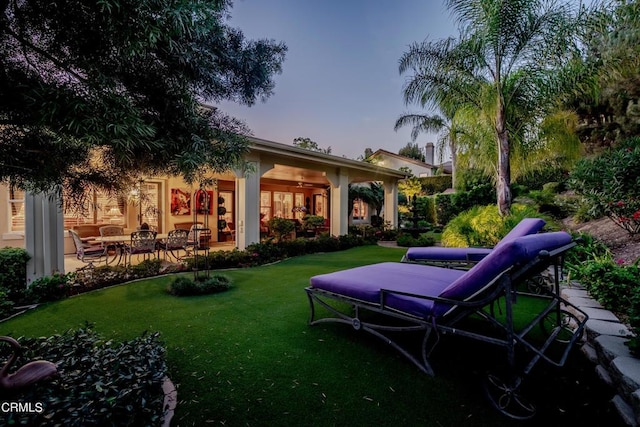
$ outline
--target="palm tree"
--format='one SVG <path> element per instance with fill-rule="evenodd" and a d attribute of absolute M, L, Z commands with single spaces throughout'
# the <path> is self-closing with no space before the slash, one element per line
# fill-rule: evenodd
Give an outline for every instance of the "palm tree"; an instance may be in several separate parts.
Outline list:
<path fill-rule="evenodd" d="M 511 206 L 511 165 L 512 141 L 518 137 L 521 148 L 534 147 L 542 141 L 535 141 L 540 132 L 532 131 L 555 105 L 553 96 L 554 72 L 572 50 L 574 22 L 570 6 L 550 0 L 446 0 L 445 4 L 456 18 L 461 30 L 459 40 L 451 38 L 413 44 L 400 60 L 400 73 L 413 72 L 404 89 L 405 101 L 418 103 L 423 106 L 430 105 L 445 111 L 454 111 L 453 118 L 461 108 L 480 116 L 484 128 L 488 127 L 493 135 L 496 157 L 496 169 L 497 205 L 502 216 L 508 214 Z M 534 118 L 521 124 L 516 120 L 523 117 Z"/>

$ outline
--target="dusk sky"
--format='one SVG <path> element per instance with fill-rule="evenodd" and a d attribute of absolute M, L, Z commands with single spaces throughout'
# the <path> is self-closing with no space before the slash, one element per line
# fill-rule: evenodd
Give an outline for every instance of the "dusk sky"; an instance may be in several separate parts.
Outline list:
<path fill-rule="evenodd" d="M 394 132 L 394 121 L 404 112 L 422 112 L 418 106 L 405 106 L 402 91 L 406 76 L 400 76 L 398 69 L 399 58 L 411 43 L 427 39 L 434 40 L 457 35 L 455 24 L 440 0 L 321 0 L 235 0 L 230 24 L 241 29 L 248 39 L 266 38 L 285 42 L 288 48 L 282 74 L 276 76 L 275 94 L 264 103 L 258 101 L 252 108 L 224 102 L 220 106 L 225 112 L 246 122 L 256 137 L 291 145 L 295 137 L 309 137 L 323 148 L 331 146 L 332 154 L 354 159 L 362 155 L 367 147 L 376 150 L 380 148 L 396 153 L 410 141 L 410 127 Z M 421 135 L 417 141 L 420 146 L 435 141 L 435 135 Z"/>

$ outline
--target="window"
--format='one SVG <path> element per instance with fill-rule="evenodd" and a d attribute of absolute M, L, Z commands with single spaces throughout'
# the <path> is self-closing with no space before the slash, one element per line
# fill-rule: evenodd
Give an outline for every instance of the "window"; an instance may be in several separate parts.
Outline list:
<path fill-rule="evenodd" d="M 355 199 L 353 203 L 353 207 L 352 216 L 354 220 L 363 220 L 367 219 L 368 215 L 368 204 L 364 202 L 360 199 Z"/>
<path fill-rule="evenodd" d="M 289 218 L 293 218 L 293 194 L 289 192 L 274 192 L 273 194 L 274 198 L 273 203 L 274 213 L 274 217 Z"/>
<path fill-rule="evenodd" d="M 25 227 L 25 196 L 23 191 L 11 187 L 9 191 L 9 202 L 11 222 L 10 225 L 10 231 L 24 231 Z"/>
<path fill-rule="evenodd" d="M 144 182 L 141 186 L 142 198 L 142 216 L 141 223 L 146 223 L 154 230 L 159 230 L 159 218 L 160 208 L 159 204 L 160 184 L 156 182 Z M 138 217 L 141 215 L 138 212 Z M 106 206 L 106 204 L 102 206 Z"/>
<path fill-rule="evenodd" d="M 307 216 L 306 208 L 304 202 L 304 194 L 302 193 L 295 193 L 295 204 L 293 209 L 295 218 L 301 220 L 303 219 L 306 214 Z"/>
<path fill-rule="evenodd" d="M 270 220 L 272 215 L 271 214 L 271 191 L 260 191 L 260 211 L 261 221 L 266 222 Z"/>
<path fill-rule="evenodd" d="M 116 223 L 123 220 L 122 213 L 117 201 L 105 194 L 98 191 L 92 191 L 86 198 L 82 206 L 71 208 L 65 205 L 63 212 L 64 228 L 69 229 L 76 225 L 89 224 L 112 223 Z M 111 212 L 112 207 L 116 209 Z M 116 213 L 120 214 L 118 217 Z"/>

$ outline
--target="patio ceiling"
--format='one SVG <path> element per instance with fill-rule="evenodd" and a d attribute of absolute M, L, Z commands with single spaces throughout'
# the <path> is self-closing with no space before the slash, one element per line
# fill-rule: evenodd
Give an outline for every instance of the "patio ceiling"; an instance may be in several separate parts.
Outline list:
<path fill-rule="evenodd" d="M 329 183 L 325 176 L 325 172 L 278 164 L 274 164 L 274 168 L 265 173 L 262 177 L 263 181 L 276 181 L 280 184 L 303 186 L 326 187 Z"/>

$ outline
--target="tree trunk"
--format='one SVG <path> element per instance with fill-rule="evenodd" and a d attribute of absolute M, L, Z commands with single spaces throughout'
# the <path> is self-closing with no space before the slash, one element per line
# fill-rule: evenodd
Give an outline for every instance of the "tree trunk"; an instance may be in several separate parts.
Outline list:
<path fill-rule="evenodd" d="M 455 141 L 451 136 L 450 139 L 451 161 L 451 170 L 452 184 L 452 188 L 455 192 L 456 186 L 456 168 L 457 164 L 456 153 L 456 146 Z"/>
<path fill-rule="evenodd" d="M 508 130 L 506 128 L 506 121 L 504 104 L 500 96 L 498 102 L 499 103 L 496 124 L 498 151 L 498 160 L 497 199 L 498 210 L 501 216 L 506 216 L 510 214 L 511 201 L 510 178 L 510 150 Z"/>

